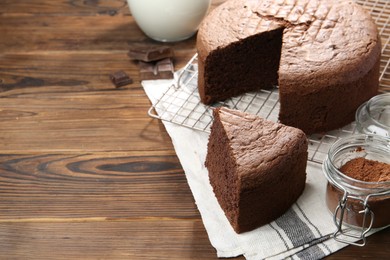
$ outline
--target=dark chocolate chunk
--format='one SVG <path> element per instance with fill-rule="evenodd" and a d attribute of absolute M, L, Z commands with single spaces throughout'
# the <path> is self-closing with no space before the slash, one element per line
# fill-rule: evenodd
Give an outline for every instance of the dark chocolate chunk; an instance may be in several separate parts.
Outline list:
<path fill-rule="evenodd" d="M 173 79 L 174 72 L 174 68 L 172 60 L 173 59 L 167 58 L 154 63 L 148 62 L 150 63 L 148 63 L 140 61 L 140 76 L 141 80 L 146 80 L 165 79 Z"/>
<path fill-rule="evenodd" d="M 133 59 L 136 60 L 147 62 L 156 61 L 161 60 L 165 58 L 172 58 L 173 56 L 173 51 L 170 47 L 164 46 L 160 47 L 150 47 L 138 48 L 130 49 L 128 53 L 128 56 Z"/>
<path fill-rule="evenodd" d="M 111 74 L 110 73 L 110 78 L 114 85 L 118 88 L 126 85 L 134 83 L 133 82 L 133 81 L 124 71 L 120 70 L 121 71 L 117 71 Z"/>

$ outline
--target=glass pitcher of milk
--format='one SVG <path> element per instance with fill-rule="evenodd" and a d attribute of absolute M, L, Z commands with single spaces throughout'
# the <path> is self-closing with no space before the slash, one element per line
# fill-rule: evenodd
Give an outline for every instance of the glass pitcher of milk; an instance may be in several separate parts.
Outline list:
<path fill-rule="evenodd" d="M 141 30 L 149 37 L 157 41 L 170 42 L 178 41 L 186 39 L 194 35 L 197 30 L 200 23 L 207 13 L 211 4 L 211 0 L 127 0 L 131 13 Z"/>

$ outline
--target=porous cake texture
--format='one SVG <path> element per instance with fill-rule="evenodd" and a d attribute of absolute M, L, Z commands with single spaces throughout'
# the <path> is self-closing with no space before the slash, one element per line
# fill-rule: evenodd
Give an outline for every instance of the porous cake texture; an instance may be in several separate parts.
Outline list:
<path fill-rule="evenodd" d="M 257 116 L 222 107 L 214 110 L 214 119 L 209 138 L 207 155 L 205 164 L 208 170 L 210 182 L 216 197 L 227 218 L 237 233 L 249 231 L 272 221 L 286 212 L 302 193 L 305 187 L 308 143 L 304 132 L 296 128 L 273 122 L 263 119 Z"/>
<path fill-rule="evenodd" d="M 247 92 L 279 85 L 280 109 L 279 120 L 284 124 L 297 127 L 309 134 L 331 130 L 342 126 L 354 120 L 354 114 L 359 105 L 378 93 L 381 44 L 377 28 L 368 11 L 352 1 L 322 0 L 228 0 L 210 13 L 202 23 L 198 31 L 197 42 L 199 72 L 198 83 L 200 97 L 203 103 L 208 104 Z"/>

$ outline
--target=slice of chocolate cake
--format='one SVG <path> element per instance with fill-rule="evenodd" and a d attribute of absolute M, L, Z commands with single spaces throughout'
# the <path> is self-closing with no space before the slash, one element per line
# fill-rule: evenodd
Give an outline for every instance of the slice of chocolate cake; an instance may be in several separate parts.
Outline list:
<path fill-rule="evenodd" d="M 301 130 L 278 123 L 271 122 L 254 115 L 226 108 L 216 108 L 214 112 L 214 120 L 209 138 L 207 155 L 205 164 L 209 172 L 210 182 L 220 205 L 232 226 L 237 233 L 249 231 L 272 221 L 286 212 L 302 193 L 305 186 L 308 142 L 305 134 Z"/>

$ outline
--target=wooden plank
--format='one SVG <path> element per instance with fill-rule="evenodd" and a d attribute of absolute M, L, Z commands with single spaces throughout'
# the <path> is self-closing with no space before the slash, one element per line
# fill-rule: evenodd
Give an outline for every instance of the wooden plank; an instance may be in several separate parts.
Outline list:
<path fill-rule="evenodd" d="M 0 223 L 0 250 L 2 259 L 122 259 L 145 259 L 149 260 L 156 259 L 216 259 L 216 254 L 210 243 L 200 220 L 152 220 L 89 222 L 18 223 Z"/>
<path fill-rule="evenodd" d="M 390 228 L 386 229 L 378 232 L 372 235 L 367 238 L 367 244 L 363 247 L 353 246 L 349 246 L 340 250 L 324 259 L 330 260 L 351 259 L 389 259 L 390 253 Z"/>
<path fill-rule="evenodd" d="M 112 122 L 102 120 L 64 123 L 62 121 L 54 122 L 23 124 L 12 124 L 9 130 L 1 130 L 0 145 L 0 154 L 8 153 L 59 152 L 102 152 L 125 151 L 146 151 L 173 150 L 172 143 L 161 122 L 151 119 L 145 120 L 119 120 Z M 34 127 L 33 131 L 30 129 Z"/>
<path fill-rule="evenodd" d="M 104 19 L 98 16 L 59 16 L 54 18 L 49 16 L 33 16 L 22 19 L 18 16 L 0 16 L 0 32 L 2 36 L 0 43 L 0 49 L 7 51 L 9 53 L 22 51 L 57 50 L 126 50 L 128 41 L 142 42 L 147 40 L 146 36 L 140 31 L 130 16 L 119 15 L 109 19 Z"/>
<path fill-rule="evenodd" d="M 67 16 L 90 16 L 100 16 L 105 15 L 112 16 L 120 14 L 128 15 L 131 13 L 126 0 L 98 0 L 100 1 L 92 0 L 74 0 L 70 1 L 60 0 L 55 1 L 49 0 L 31 0 L 27 1 L 23 0 L 10 0 L 6 1 L 0 1 L 0 15 L 6 16 L 17 15 L 34 15 Z M 212 8 L 226 1 L 227 0 L 212 0 Z"/>
<path fill-rule="evenodd" d="M 21 89 L 17 91 L 9 91 L 4 95 L 15 95 L 15 97 L 0 98 L 0 116 L 2 122 L 0 126 L 0 153 L 8 153 L 12 151 L 32 152 L 55 151 L 59 152 L 63 151 L 111 151 L 150 150 L 172 150 L 171 140 L 160 121 L 147 117 L 147 111 L 151 104 L 142 93 L 142 99 L 130 91 L 89 92 L 81 93 L 54 93 L 46 92 L 37 94 L 33 93 L 23 94 Z M 51 88 L 42 88 L 41 91 L 47 90 Z"/>
<path fill-rule="evenodd" d="M 109 52 L 103 53 L 68 53 L 64 52 L 56 53 L 43 53 L 3 54 L 0 65 L 0 94 L 2 97 L 10 95 L 27 94 L 33 93 L 33 94 L 49 92 L 75 92 L 97 90 L 113 90 L 115 88 L 109 79 L 109 74 L 118 70 L 124 70 L 134 78 L 135 83 L 127 87 L 141 89 L 138 77 L 138 69 L 137 64 L 133 63 L 127 58 L 126 51 L 114 53 Z M 143 93 L 139 90 L 137 94 Z"/>
<path fill-rule="evenodd" d="M 137 64 L 130 62 L 125 52 L 119 53 L 111 53 L 107 52 L 91 55 L 87 53 L 13 54 L 4 55 L 0 67 L 0 115 L 3 122 L 0 127 L 0 149 L 7 150 L 51 151 L 55 149 L 59 151 L 80 150 L 101 151 L 137 149 L 141 150 L 164 149 L 172 147 L 171 142 L 161 123 L 148 117 L 147 110 L 152 106 L 139 82 Z M 109 74 L 122 68 L 134 79 L 134 83 L 123 88 L 117 90 L 109 79 Z M 185 61 L 179 52 L 176 59 Z M 96 140 L 105 140 L 97 143 Z"/>
<path fill-rule="evenodd" d="M 190 48 L 193 49 L 196 35 L 187 40 L 177 43 L 164 43 L 156 42 L 147 37 L 139 28 L 132 17 L 127 15 L 121 15 L 111 16 L 104 19 L 100 16 L 59 16 L 54 18 L 50 16 L 41 16 L 21 17 L 17 15 L 13 16 L 0 16 L 0 35 L 2 36 L 0 42 L 0 49 L 2 54 L 8 53 L 13 54 L 26 52 L 40 53 L 71 51 L 88 51 L 90 55 L 104 51 L 112 51 L 113 53 L 127 51 L 130 45 L 136 44 L 163 45 L 175 46 L 175 50 L 179 51 Z"/>
<path fill-rule="evenodd" d="M 130 60 L 127 54 L 128 46 L 126 50 L 115 52 L 110 51 L 100 52 L 51 52 L 45 53 L 41 52 L 31 53 L 7 54 L 0 54 L 1 61 L 0 66 L 0 97 L 5 97 L 10 95 L 20 97 L 20 95 L 43 93 L 47 92 L 51 93 L 56 92 L 62 93 L 67 92 L 88 92 L 92 90 L 107 90 L 112 91 L 116 89 L 109 78 L 110 74 L 118 70 L 124 70 L 134 81 L 134 83 L 123 88 L 132 90 L 135 96 L 147 98 L 146 97 L 140 83 L 138 63 Z M 182 68 L 196 52 L 193 47 L 183 51 L 176 51 L 174 61 L 176 70 Z"/>
<path fill-rule="evenodd" d="M 0 14 L 4 16 L 17 15 L 38 15 L 63 16 L 67 15 L 69 16 L 108 15 L 110 16 L 123 13 L 125 14 L 129 14 L 129 9 L 126 0 L 98 0 L 100 1 L 92 0 L 71 0 L 73 1 L 58 0 L 54 1 L 50 0 L 31 0 L 27 1 L 21 0 L 7 0 L 5 1 L 0 1 Z"/>
<path fill-rule="evenodd" d="M 132 152 L 130 153 L 57 154 L 4 154 L 0 156 L 0 222 L 41 221 L 76 219 L 92 220 L 97 219 L 127 219 L 147 217 L 176 218 L 199 218 L 199 214 L 188 186 L 184 173 L 178 160 L 174 153 L 160 152 Z"/>

